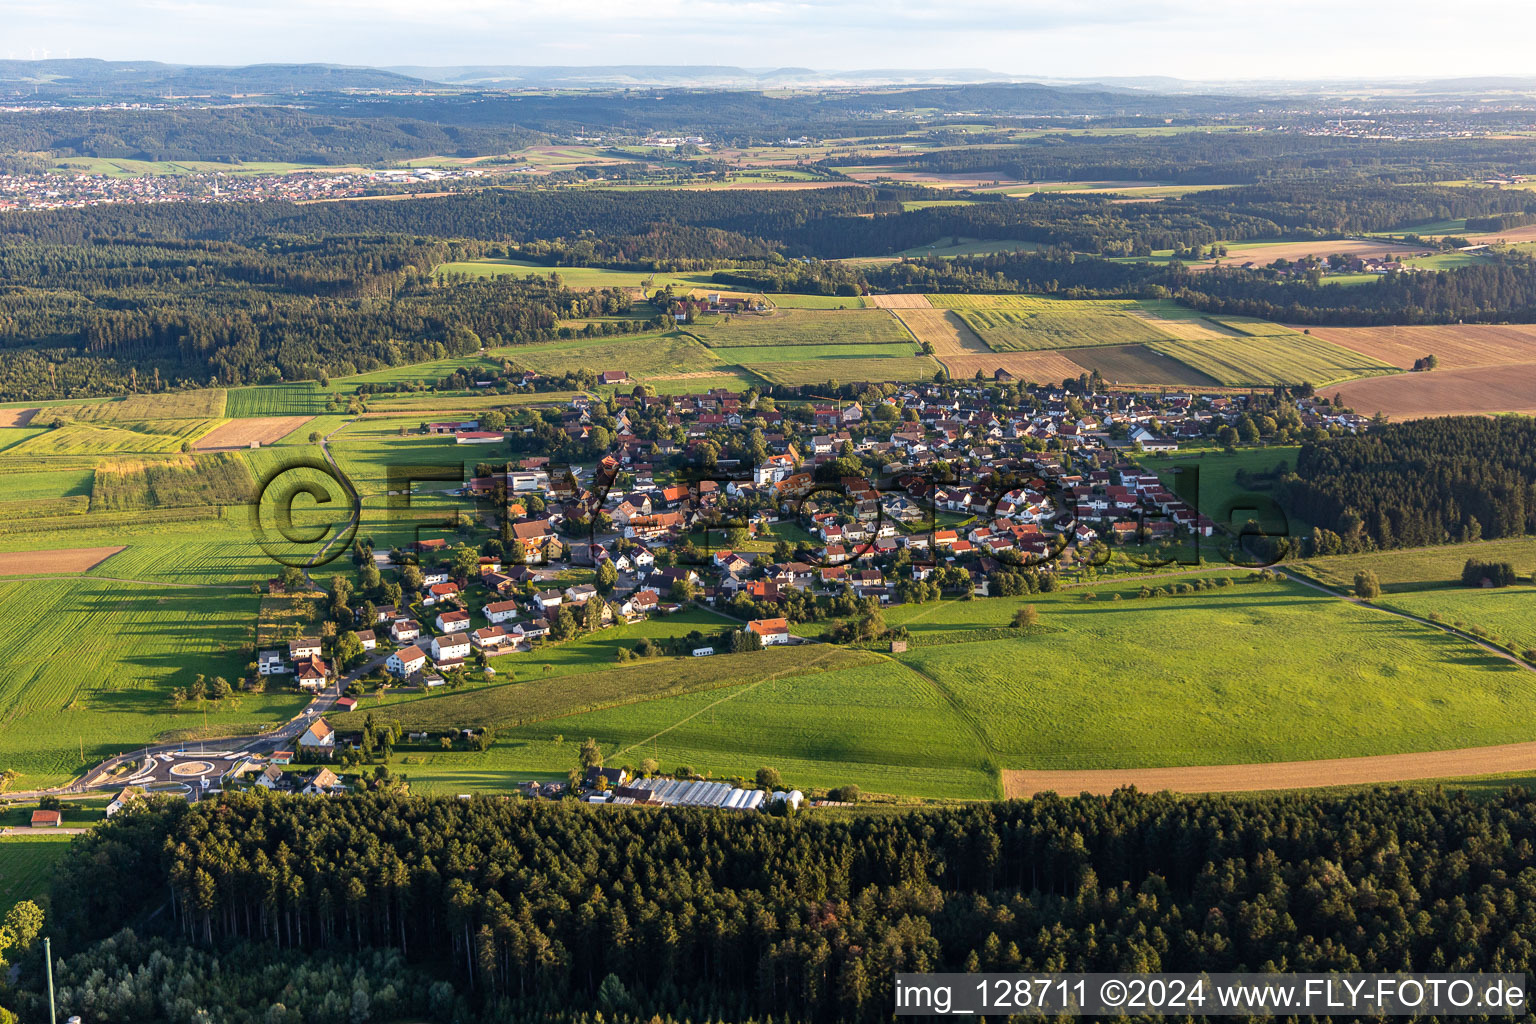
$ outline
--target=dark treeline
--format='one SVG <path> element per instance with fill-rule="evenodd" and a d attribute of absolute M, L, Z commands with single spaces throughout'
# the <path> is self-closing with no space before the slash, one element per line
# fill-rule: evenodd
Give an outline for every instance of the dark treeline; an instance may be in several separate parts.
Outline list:
<path fill-rule="evenodd" d="M 542 275 L 445 283 L 432 273 L 434 266 L 464 254 L 459 245 L 420 238 L 335 236 L 272 236 L 250 245 L 226 242 L 117 240 L 88 246 L 21 242 L 0 248 L 0 282 L 0 301 L 0 394 L 20 400 L 107 393 L 138 388 L 188 383 L 228 385 L 340 375 L 475 352 L 484 345 L 517 344 L 575 334 L 623 333 L 661 326 L 661 318 L 616 320 L 581 329 L 559 327 L 559 320 L 628 313 L 631 299 L 616 291 L 571 291 Z M 48 281 L 46 290 L 29 282 Z"/>
<path fill-rule="evenodd" d="M 57 950 L 71 953 L 153 912 L 174 939 L 215 950 L 235 941 L 344 955 L 386 948 L 450 981 L 458 992 L 495 1019 L 590 1010 L 620 997 L 631 1010 L 701 1019 L 880 1020 L 890 1015 L 892 972 L 977 970 L 1158 971 L 1529 971 L 1536 924 L 1536 808 L 1522 790 L 1482 803 L 1459 794 L 1378 792 L 1354 796 L 1233 800 L 1121 794 L 900 813 L 794 817 L 606 808 L 488 799 L 465 801 L 375 795 L 317 799 L 228 796 L 193 807 L 169 803 L 118 817 L 77 842 L 56 876 L 51 900 Z"/>
<path fill-rule="evenodd" d="M 1536 533 L 1536 422 L 1527 417 L 1428 419 L 1381 426 L 1364 435 L 1305 444 L 1297 456 L 1295 473 L 1279 480 L 1277 499 L 1299 517 L 1333 533 L 1319 554 L 1452 543 Z"/>
<path fill-rule="evenodd" d="M 519 243 L 590 238 L 593 259 L 620 261 L 665 256 L 727 263 L 754 255 L 736 248 L 753 239 L 788 256 L 831 258 L 892 253 L 952 236 L 1016 240 L 1111 256 L 1144 255 L 1156 250 L 1258 238 L 1324 239 L 1357 232 L 1388 230 L 1436 219 L 1524 211 L 1536 203 L 1527 193 L 1428 186 L 1334 185 L 1238 187 L 1149 204 L 1118 204 L 1099 196 L 1046 195 L 1020 202 L 991 202 L 901 211 L 894 199 L 902 192 L 851 187 L 792 192 L 654 191 L 489 191 L 434 200 L 312 204 L 122 206 L 16 215 L 0 220 L 0 240 L 19 238 L 64 243 L 125 236 L 243 241 L 271 234 L 395 234 Z"/>
<path fill-rule="evenodd" d="M 1521 138 L 1417 139 L 1411 141 L 1315 136 L 1283 131 L 1216 131 L 1187 131 L 1163 136 L 1061 134 L 1025 139 L 1003 147 L 956 149 L 890 159 L 934 173 L 995 174 L 1000 178 L 1028 181 L 1138 180 L 1198 184 L 1249 184 L 1272 180 L 1359 176 L 1394 182 L 1427 182 L 1500 173 L 1523 173 L 1529 162 L 1528 144 Z"/>
<path fill-rule="evenodd" d="M 60 157 L 103 157 L 151 160 L 271 161 L 338 165 L 356 163 L 376 165 L 433 154 L 468 156 L 503 152 L 539 143 L 544 137 L 513 125 L 492 128 L 435 123 L 403 118 L 342 117 L 295 111 L 287 108 L 254 106 L 175 110 L 61 110 L 0 112 L 0 150 L 15 152 L 51 152 Z"/>

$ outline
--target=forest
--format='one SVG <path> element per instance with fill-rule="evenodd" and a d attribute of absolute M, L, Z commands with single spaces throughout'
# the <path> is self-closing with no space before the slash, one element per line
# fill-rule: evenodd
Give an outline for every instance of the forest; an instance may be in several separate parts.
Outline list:
<path fill-rule="evenodd" d="M 1536 922 L 1536 804 L 1520 789 L 1484 801 L 1438 791 L 1233 799 L 1121 793 L 891 813 L 819 813 L 791 817 L 603 807 L 479 797 L 469 801 L 379 794 L 316 799 L 229 795 L 191 807 L 170 801 L 122 815 L 77 842 L 55 877 L 49 911 L 65 1014 L 85 1009 L 121 1022 L 181 1019 L 193 997 L 232 1020 L 299 1021 L 297 1005 L 319 1007 L 329 977 L 357 1023 L 414 1012 L 437 1019 L 531 1020 L 605 1011 L 605 1017 L 805 1021 L 887 1019 L 893 971 L 1383 970 L 1530 971 Z M 25 961 L 13 1008 L 35 1020 L 41 1000 L 36 959 Z"/>
<path fill-rule="evenodd" d="M 1294 473 L 1281 477 L 1275 492 L 1280 503 L 1299 518 L 1336 534 L 1337 549 L 1319 554 L 1464 542 L 1536 533 L 1536 419 L 1512 416 L 1497 418 L 1450 417 L 1377 425 L 1367 434 L 1305 444 L 1297 455 Z"/>

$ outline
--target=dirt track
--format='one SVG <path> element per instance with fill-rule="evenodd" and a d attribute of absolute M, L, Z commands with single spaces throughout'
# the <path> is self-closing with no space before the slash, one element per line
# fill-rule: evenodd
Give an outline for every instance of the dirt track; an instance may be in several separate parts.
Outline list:
<path fill-rule="evenodd" d="M 1536 770 L 1536 742 L 1442 751 L 1323 760 L 1252 764 L 1114 770 L 1002 771 L 1005 795 L 1011 798 L 1051 791 L 1064 795 L 1083 793 L 1106 794 L 1128 785 L 1147 792 L 1167 790 L 1191 793 L 1249 792 L 1392 783 L 1430 779 L 1453 778 Z"/>

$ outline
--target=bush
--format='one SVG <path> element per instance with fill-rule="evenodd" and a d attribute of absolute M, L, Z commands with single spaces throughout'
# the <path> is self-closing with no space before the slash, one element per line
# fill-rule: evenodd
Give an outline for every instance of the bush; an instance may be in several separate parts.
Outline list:
<path fill-rule="evenodd" d="M 1039 620 L 1039 615 L 1035 606 L 1031 604 L 1019 608 L 1013 618 L 1012 624 L 1014 628 L 1027 628 L 1035 626 Z"/>
<path fill-rule="evenodd" d="M 1354 593 L 1360 598 L 1367 600 L 1373 600 L 1379 597 L 1381 593 L 1379 580 L 1374 572 L 1369 570 L 1361 570 L 1356 573 L 1354 581 Z"/>
<path fill-rule="evenodd" d="M 858 803 L 861 793 L 859 786 L 853 784 L 849 784 L 844 786 L 835 788 L 828 792 L 828 799 L 837 802 Z"/>

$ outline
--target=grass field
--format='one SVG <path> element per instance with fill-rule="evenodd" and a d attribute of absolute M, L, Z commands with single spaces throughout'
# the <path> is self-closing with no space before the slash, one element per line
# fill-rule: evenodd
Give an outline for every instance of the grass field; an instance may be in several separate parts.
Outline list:
<path fill-rule="evenodd" d="M 1215 339 L 1189 339 L 1152 343 L 1149 348 L 1186 364 L 1222 384 L 1237 386 L 1309 383 L 1321 387 L 1359 378 L 1394 373 L 1398 370 L 1389 364 L 1313 337 L 1283 328 L 1272 327 L 1273 334 Z M 1222 324 L 1236 330 L 1254 328 L 1247 324 Z"/>
<path fill-rule="evenodd" d="M 713 347 L 710 351 L 724 362 L 752 368 L 779 363 L 826 362 L 830 367 L 842 360 L 870 361 L 890 358 L 900 359 L 922 354 L 918 346 L 909 341 L 881 344 L 833 344 L 755 345 L 747 347 Z"/>
<path fill-rule="evenodd" d="M 1214 764 L 1350 756 L 1530 740 L 1536 730 L 1517 710 L 1536 694 L 1536 677 L 1446 634 L 1318 594 L 1296 584 L 1240 585 L 1233 589 L 1144 601 L 1084 602 L 1074 593 L 1034 596 L 1043 630 L 1020 638 L 913 648 L 899 660 L 937 680 L 977 725 L 1000 767 L 1073 768 Z M 951 628 L 918 610 L 907 624 L 914 635 Z M 978 624 L 996 617 L 966 609 L 967 621 Z"/>
<path fill-rule="evenodd" d="M 1426 589 L 1458 587 L 1463 566 L 1469 558 L 1487 562 L 1509 562 L 1528 577 L 1536 568 L 1536 536 L 1475 542 L 1468 544 L 1446 545 L 1309 559 L 1303 564 L 1307 571 L 1323 582 L 1338 587 L 1351 587 L 1356 572 L 1365 569 L 1376 573 L 1385 593 L 1412 592 Z"/>
<path fill-rule="evenodd" d="M 60 783 L 88 764 L 139 745 L 165 731 L 202 727 L 203 714 L 190 710 L 173 714 L 169 698 L 172 687 L 189 685 L 196 673 L 238 679 L 248 659 L 239 652 L 251 639 L 258 599 L 246 591 L 162 589 L 86 578 L 76 581 L 0 581 L 0 637 L 10 669 L 0 680 L 0 764 L 23 773 L 19 787 Z M 297 693 L 272 693 L 210 703 L 206 721 L 212 729 L 259 721 L 273 722 L 297 712 L 306 699 Z M 112 562 L 114 576 L 132 566 Z M 67 657 L 59 651 L 63 636 L 68 636 Z"/>
<path fill-rule="evenodd" d="M 781 309 L 800 309 L 823 310 L 858 309 L 866 308 L 866 300 L 858 296 L 831 296 L 789 293 L 766 294 L 765 298 L 773 305 Z"/>
<path fill-rule="evenodd" d="M 493 350 L 496 359 L 506 358 L 521 367 L 545 374 L 557 374 L 584 367 L 597 371 L 623 369 L 635 378 L 709 370 L 719 367 L 722 361 L 698 341 L 680 332 L 663 335 L 638 335 L 615 339 L 598 338 L 546 343 Z"/>
<path fill-rule="evenodd" d="M 222 389 L 195 390 L 129 395 L 119 399 L 56 407 L 48 413 L 61 415 L 80 422 L 115 422 L 178 419 L 217 419 L 225 416 L 226 402 L 226 391 Z"/>
<path fill-rule="evenodd" d="M 1253 473 L 1269 473 L 1282 460 L 1292 469 L 1300 446 L 1277 446 L 1230 452 L 1211 450 L 1163 455 L 1144 455 L 1138 459 L 1142 466 L 1155 473 L 1185 500 L 1198 499 L 1199 512 L 1224 525 L 1235 518 L 1238 529 L 1250 517 L 1246 510 L 1256 510 L 1253 516 L 1267 531 L 1279 531 L 1284 513 L 1264 491 L 1251 491 L 1236 484 L 1236 474 L 1240 469 Z M 1193 493 L 1192 478 L 1181 471 L 1189 468 L 1198 470 L 1198 494 Z M 1287 523 L 1295 537 L 1306 529 L 1299 519 Z"/>
<path fill-rule="evenodd" d="M 710 348 L 764 346 L 878 345 L 912 341 L 903 325 L 884 310 L 825 310 L 785 309 L 771 316 L 744 315 L 729 317 L 709 316 L 687 330 Z"/>
<path fill-rule="evenodd" d="M 500 259 L 481 260 L 446 263 L 436 268 L 439 274 L 462 274 L 470 277 L 483 278 L 512 274 L 520 276 L 536 275 L 542 277 L 557 275 L 565 286 L 574 289 L 642 289 L 649 293 L 672 285 L 677 292 L 696 290 L 730 291 L 712 282 L 713 271 L 682 273 L 664 273 L 584 267 L 550 267 L 524 261 Z"/>
<path fill-rule="evenodd" d="M 1137 304 L 1128 301 L 1052 299 L 1018 295 L 978 296 L 930 295 L 933 305 L 953 310 L 995 351 L 1024 351 L 1132 344 L 1169 339 L 1173 336 L 1138 314 Z"/>
<path fill-rule="evenodd" d="M 40 834 L 14 837 L 0 837 L 0 907 L 8 908 L 21 900 L 37 900 L 47 894 L 55 868 L 67 851 L 73 836 Z"/>

